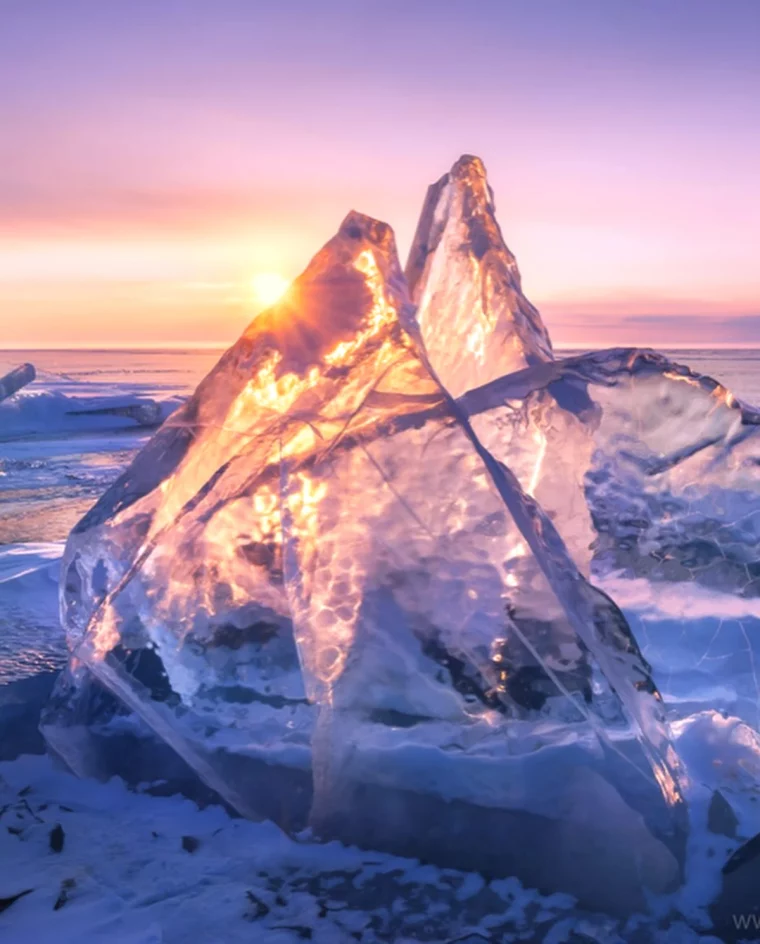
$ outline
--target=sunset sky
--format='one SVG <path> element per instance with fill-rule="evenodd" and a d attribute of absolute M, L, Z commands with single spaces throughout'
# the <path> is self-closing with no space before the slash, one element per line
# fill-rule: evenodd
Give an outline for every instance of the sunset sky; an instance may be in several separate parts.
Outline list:
<path fill-rule="evenodd" d="M 299 0 L 0 0 L 0 347 L 232 342 L 262 302 L 256 287 L 295 277 L 353 207 L 391 223 L 405 259 L 426 186 L 464 152 L 479 154 L 486 162 L 504 235 L 518 259 L 526 293 L 543 313 L 556 344 L 760 344 L 760 0 L 482 0 L 466 2 Z"/>

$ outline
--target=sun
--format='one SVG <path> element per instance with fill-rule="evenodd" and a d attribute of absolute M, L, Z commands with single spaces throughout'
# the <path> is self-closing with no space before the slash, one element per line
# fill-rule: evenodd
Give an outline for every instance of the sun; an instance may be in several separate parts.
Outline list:
<path fill-rule="evenodd" d="M 285 293 L 290 285 L 289 281 L 278 273 L 257 273 L 251 278 L 250 285 L 254 303 L 261 309 L 267 308 L 275 304 Z"/>

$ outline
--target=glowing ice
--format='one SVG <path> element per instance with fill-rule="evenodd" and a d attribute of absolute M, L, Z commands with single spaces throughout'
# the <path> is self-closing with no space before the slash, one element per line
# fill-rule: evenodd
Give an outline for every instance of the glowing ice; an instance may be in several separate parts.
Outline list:
<path fill-rule="evenodd" d="M 430 186 L 405 271 L 417 306 L 417 319 L 427 355 L 440 382 L 454 396 L 533 366 L 530 376 L 550 377 L 554 358 L 548 332 L 538 312 L 524 296 L 515 257 L 507 248 L 495 217 L 493 193 L 487 183 L 485 169 L 479 158 L 465 156 L 456 162 L 449 173 Z M 522 396 L 519 385 L 511 402 L 500 402 L 490 414 L 472 419 L 478 436 L 495 457 L 507 463 L 525 491 L 535 498 L 557 527 L 582 571 L 588 575 L 594 531 L 584 492 L 584 479 L 593 451 L 592 433 L 598 416 L 587 396 L 563 382 L 545 383 L 529 400 Z"/>
<path fill-rule="evenodd" d="M 520 369 L 552 359 L 551 341 L 539 314 L 523 294 L 516 260 L 505 244 L 495 214 L 493 197 L 482 162 L 476 157 L 464 156 L 452 167 L 451 171 L 429 187 L 407 264 L 406 273 L 425 348 L 442 384 L 455 397 L 480 384 Z"/>
<path fill-rule="evenodd" d="M 308 812 L 313 769 L 312 823 L 321 834 L 525 877 L 530 882 L 572 890 L 588 901 L 623 911 L 640 904 L 640 873 L 658 890 L 677 880 L 682 807 L 660 699 L 620 610 L 581 576 L 551 521 L 510 470 L 483 447 L 464 411 L 438 383 L 427 359 L 388 226 L 352 213 L 279 304 L 259 317 L 70 536 L 63 567 L 62 607 L 75 663 L 47 718 L 46 732 L 55 749 L 79 770 L 96 769 L 101 730 L 90 716 L 89 672 L 229 802 L 247 816 L 268 815 L 295 828 Z M 550 861 L 528 842 L 530 835 L 555 849 Z"/>

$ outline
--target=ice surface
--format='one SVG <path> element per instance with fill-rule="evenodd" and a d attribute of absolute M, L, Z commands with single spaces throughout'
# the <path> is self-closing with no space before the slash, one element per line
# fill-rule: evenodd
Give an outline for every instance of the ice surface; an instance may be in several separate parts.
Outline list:
<path fill-rule="evenodd" d="M 45 352 L 32 354 L 38 365 L 35 381 L 0 404 L 0 543 L 64 541 L 73 527 L 126 466 L 159 425 L 184 399 L 183 374 L 176 366 L 178 358 L 163 354 L 164 365 L 155 371 L 149 357 L 135 352 Z M 17 360 L 18 354 L 5 355 L 0 351 L 0 373 Z M 185 356 L 188 365 L 195 364 L 198 358 Z M 107 356 L 110 366 L 102 364 Z"/>
<path fill-rule="evenodd" d="M 388 226 L 352 213 L 277 306 L 259 317 L 69 537 L 62 570 L 61 608 L 74 658 L 44 724 L 55 750 L 80 772 L 99 772 L 97 729 L 119 724 L 119 714 L 93 696 L 93 678 L 135 714 L 233 807 L 249 816 L 274 815 L 282 822 L 300 824 L 314 787 L 311 823 L 323 835 L 529 877 L 625 911 L 639 901 L 641 869 L 659 890 L 678 880 L 682 809 L 674 754 L 650 673 L 619 609 L 580 575 L 555 527 L 511 471 L 483 447 L 464 411 L 439 384 L 421 339 Z M 281 809 L 272 814 L 273 776 Z M 550 864 L 542 851 L 548 843 L 556 850 Z M 615 865 L 616 881 L 600 886 Z"/>

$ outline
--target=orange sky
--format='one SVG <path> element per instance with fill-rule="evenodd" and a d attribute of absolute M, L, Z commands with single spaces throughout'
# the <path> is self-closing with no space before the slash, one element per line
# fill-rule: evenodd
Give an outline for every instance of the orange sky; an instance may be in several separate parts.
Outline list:
<path fill-rule="evenodd" d="M 353 207 L 393 224 L 404 256 L 426 188 L 463 152 L 479 153 L 488 167 L 503 231 L 520 264 L 526 293 L 542 311 L 556 343 L 760 343 L 760 119 L 760 64 L 753 38 L 760 35 L 760 5 L 737 1 L 729 18 L 717 0 L 674 0 L 666 6 L 631 5 L 612 13 L 602 0 L 543 0 L 535 5 L 485 0 L 462 26 L 460 5 L 442 1 L 434 18 L 419 7 L 390 0 L 381 9 L 334 0 L 315 6 L 288 0 L 280 4 L 188 0 L 180 16 L 142 0 L 123 6 L 77 0 L 65 6 L 44 0 L 10 7 L 0 31 L 0 51 L 8 77 L 0 103 L 1 126 L 14 132 L 0 140 L 0 346 L 72 346 L 233 341 L 258 307 L 250 283 L 257 272 L 295 277 Z"/>

